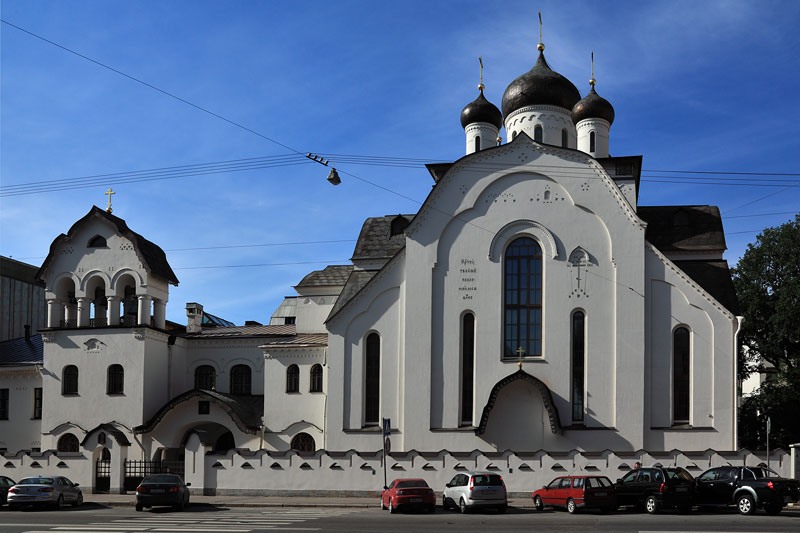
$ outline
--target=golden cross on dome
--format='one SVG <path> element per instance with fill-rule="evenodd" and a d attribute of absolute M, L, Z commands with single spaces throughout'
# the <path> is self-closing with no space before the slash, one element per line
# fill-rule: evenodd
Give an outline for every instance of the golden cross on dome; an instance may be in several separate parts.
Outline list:
<path fill-rule="evenodd" d="M 537 48 L 540 52 L 544 50 L 545 48 L 543 41 L 542 30 L 543 25 L 541 11 L 538 12 L 539 24 L 539 44 L 538 42 Z"/>
<path fill-rule="evenodd" d="M 516 351 L 518 354 L 519 358 L 518 362 L 518 366 L 520 370 L 522 369 L 523 359 L 524 354 L 525 356 L 525 349 L 521 346 L 519 346 Z"/>
<path fill-rule="evenodd" d="M 104 194 L 108 196 L 108 202 L 106 211 L 109 213 L 112 213 L 112 195 L 116 194 L 110 187 L 109 188 Z"/>
<path fill-rule="evenodd" d="M 480 79 L 478 87 L 482 92 L 484 90 L 483 77 L 483 68 L 482 57 L 478 56 L 479 63 Z"/>

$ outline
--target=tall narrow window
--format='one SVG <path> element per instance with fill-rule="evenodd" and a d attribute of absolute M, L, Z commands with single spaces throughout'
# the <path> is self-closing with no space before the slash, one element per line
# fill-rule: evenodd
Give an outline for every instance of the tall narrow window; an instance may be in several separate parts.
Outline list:
<path fill-rule="evenodd" d="M 583 423 L 584 419 L 585 377 L 585 314 L 581 311 L 575 311 L 572 316 L 571 332 L 572 334 L 572 388 L 572 418 L 573 422 Z"/>
<path fill-rule="evenodd" d="M 9 388 L 2 388 L 0 391 L 0 420 L 8 420 L 9 418 L 10 407 L 9 404 Z"/>
<path fill-rule="evenodd" d="M 364 375 L 365 379 L 364 398 L 364 426 L 374 426 L 379 424 L 380 391 L 380 336 L 376 333 L 370 333 L 366 340 L 365 366 Z"/>
<path fill-rule="evenodd" d="M 596 150 L 596 146 L 595 133 L 596 132 L 592 131 L 589 136 L 589 145 L 590 143 L 589 151 L 591 152 L 595 152 Z"/>
<path fill-rule="evenodd" d="M 310 372 L 310 392 L 323 392 L 323 372 L 322 365 L 316 364 L 311 367 Z"/>
<path fill-rule="evenodd" d="M 43 390 L 40 386 L 34 389 L 34 398 L 33 419 L 42 419 L 43 394 Z"/>
<path fill-rule="evenodd" d="M 562 129 L 561 135 L 561 139 L 562 147 L 567 148 L 568 146 L 568 133 L 566 129 Z"/>
<path fill-rule="evenodd" d="M 251 370 L 248 365 L 240 364 L 241 365 L 236 365 L 231 369 L 230 378 L 230 390 L 231 394 L 238 394 L 247 395 L 251 394 Z"/>
<path fill-rule="evenodd" d="M 689 422 L 690 417 L 690 332 L 686 327 L 678 327 L 673 334 L 673 422 L 677 424 L 685 424 Z"/>
<path fill-rule="evenodd" d="M 542 254 L 540 245 L 530 237 L 519 237 L 506 248 L 504 263 L 504 357 L 511 358 L 526 356 L 542 356 Z"/>
<path fill-rule="evenodd" d="M 122 366 L 118 364 L 113 364 L 108 367 L 107 376 L 107 394 L 112 395 L 124 394 L 124 370 Z"/>
<path fill-rule="evenodd" d="M 462 336 L 461 343 L 462 356 L 461 367 L 461 425 L 469 426 L 473 424 L 473 392 L 474 370 L 475 337 L 474 314 L 467 313 L 463 315 L 461 331 Z"/>
<path fill-rule="evenodd" d="M 211 390 L 215 390 L 216 371 L 212 365 L 199 365 L 195 371 L 195 389 Z"/>
<path fill-rule="evenodd" d="M 543 142 L 543 129 L 541 125 L 536 125 L 534 128 L 534 141 L 539 142 L 539 143 Z"/>
<path fill-rule="evenodd" d="M 475 152 L 480 151 L 481 147 L 481 140 L 480 136 L 476 136 L 474 142 L 474 150 Z"/>
<path fill-rule="evenodd" d="M 77 366 L 73 365 L 68 365 L 63 369 L 62 376 L 62 395 L 74 395 L 78 394 L 78 388 L 79 374 Z"/>
<path fill-rule="evenodd" d="M 57 451 L 67 453 L 77 453 L 79 450 L 79 442 L 76 436 L 70 433 L 67 433 L 60 437 L 57 443 Z"/>
<path fill-rule="evenodd" d="M 286 375 L 286 393 L 295 393 L 299 392 L 299 368 L 296 364 L 292 364 L 287 368 Z"/>

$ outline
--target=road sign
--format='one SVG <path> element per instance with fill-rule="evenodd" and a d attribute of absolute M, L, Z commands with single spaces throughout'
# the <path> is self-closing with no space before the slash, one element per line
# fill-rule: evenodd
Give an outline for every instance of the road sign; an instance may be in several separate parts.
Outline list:
<path fill-rule="evenodd" d="M 383 435 L 384 437 L 388 437 L 391 433 L 390 426 L 390 418 L 383 418 L 382 421 Z"/>

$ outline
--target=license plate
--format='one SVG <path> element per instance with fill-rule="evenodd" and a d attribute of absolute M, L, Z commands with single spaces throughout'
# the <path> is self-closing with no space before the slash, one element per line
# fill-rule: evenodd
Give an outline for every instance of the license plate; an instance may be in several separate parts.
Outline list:
<path fill-rule="evenodd" d="M 412 503 L 420 503 L 424 500 L 421 498 L 411 498 L 410 501 Z"/>
<path fill-rule="evenodd" d="M 688 491 L 688 487 L 677 487 L 676 490 L 678 492 L 684 492 Z"/>
<path fill-rule="evenodd" d="M 154 489 L 150 491 L 152 492 L 150 493 L 157 494 L 162 494 L 165 492 L 164 489 Z"/>
<path fill-rule="evenodd" d="M 594 495 L 598 497 L 603 497 L 607 496 L 607 493 L 605 492 L 596 492 Z"/>

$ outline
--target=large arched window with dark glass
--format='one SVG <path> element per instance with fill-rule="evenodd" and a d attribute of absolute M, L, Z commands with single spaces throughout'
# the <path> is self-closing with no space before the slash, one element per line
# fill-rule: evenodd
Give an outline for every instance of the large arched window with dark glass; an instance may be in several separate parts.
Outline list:
<path fill-rule="evenodd" d="M 316 364 L 311 367 L 310 372 L 310 386 L 309 388 L 310 392 L 323 392 L 323 369 L 321 364 Z"/>
<path fill-rule="evenodd" d="M 572 374 L 572 418 L 573 422 L 580 423 L 584 423 L 585 373 L 586 346 L 585 337 L 585 315 L 583 311 L 576 311 L 572 314 L 571 327 Z"/>
<path fill-rule="evenodd" d="M 122 366 L 118 364 L 113 364 L 108 367 L 107 374 L 107 394 L 113 395 L 118 394 L 124 394 L 124 370 Z"/>
<path fill-rule="evenodd" d="M 286 375 L 286 393 L 295 393 L 299 392 L 299 369 L 298 365 L 292 364 L 287 368 Z"/>
<path fill-rule="evenodd" d="M 380 396 L 380 338 L 378 334 L 373 332 L 367 336 L 366 343 L 365 358 L 364 381 L 364 426 L 376 426 L 379 422 Z"/>
<path fill-rule="evenodd" d="M 315 442 L 312 436 L 306 433 L 299 433 L 292 439 L 291 444 L 291 449 L 303 453 L 311 453 L 315 452 Z"/>
<path fill-rule="evenodd" d="M 232 367 L 230 375 L 230 390 L 231 394 L 238 394 L 247 395 L 251 394 L 251 370 L 248 365 L 240 364 Z"/>
<path fill-rule="evenodd" d="M 62 376 L 62 395 L 74 395 L 78 394 L 79 390 L 78 384 L 79 380 L 79 372 L 77 366 L 73 365 L 68 365 L 63 369 Z"/>
<path fill-rule="evenodd" d="M 468 426 L 473 424 L 474 365 L 475 343 L 475 319 L 473 313 L 465 313 L 462 318 L 461 331 L 461 426 Z"/>
<path fill-rule="evenodd" d="M 684 327 L 678 327 L 673 334 L 673 423 L 678 424 L 685 424 L 689 423 L 690 417 L 690 401 L 691 395 L 690 388 L 691 384 L 690 377 L 691 358 L 690 347 L 690 332 L 688 328 Z"/>
<path fill-rule="evenodd" d="M 68 433 L 63 435 L 58 439 L 57 444 L 57 451 L 67 453 L 75 453 L 79 452 L 79 442 L 77 437 L 70 433 Z"/>
<path fill-rule="evenodd" d="M 504 357 L 542 356 L 542 251 L 538 243 L 530 237 L 520 237 L 511 242 L 506 250 L 504 260 Z"/>
<path fill-rule="evenodd" d="M 212 365 L 199 365 L 195 371 L 195 389 L 211 390 L 215 390 L 216 371 Z"/>
<path fill-rule="evenodd" d="M 539 142 L 539 143 L 543 142 L 543 129 L 541 125 L 536 125 L 534 128 L 534 141 Z"/>

